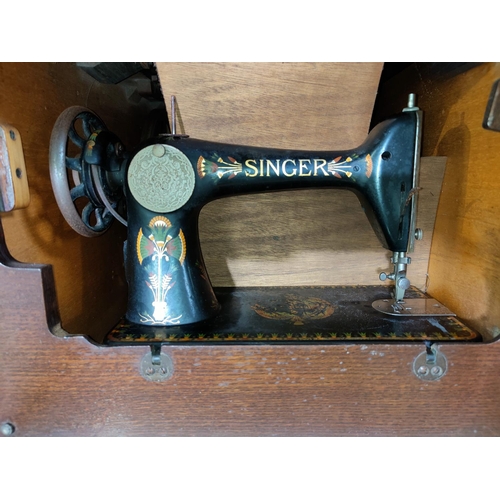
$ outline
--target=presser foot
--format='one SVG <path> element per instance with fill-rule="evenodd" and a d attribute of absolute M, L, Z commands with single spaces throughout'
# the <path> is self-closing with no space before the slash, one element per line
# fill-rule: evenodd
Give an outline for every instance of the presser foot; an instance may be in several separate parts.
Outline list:
<path fill-rule="evenodd" d="M 431 298 L 409 298 L 404 300 L 386 299 L 380 299 L 373 302 L 372 307 L 376 310 L 385 314 L 396 316 L 407 317 L 411 316 L 415 317 L 434 316 L 456 316 L 456 314 L 451 311 L 442 304 L 436 300 Z"/>
<path fill-rule="evenodd" d="M 407 267 L 411 262 L 411 258 L 407 256 L 405 252 L 394 252 L 391 261 L 394 266 L 394 272 L 390 274 L 380 273 L 379 278 L 382 281 L 388 280 L 394 281 L 394 287 L 392 295 L 396 303 L 402 302 L 404 298 L 405 292 L 411 285 L 410 280 L 406 277 Z"/>

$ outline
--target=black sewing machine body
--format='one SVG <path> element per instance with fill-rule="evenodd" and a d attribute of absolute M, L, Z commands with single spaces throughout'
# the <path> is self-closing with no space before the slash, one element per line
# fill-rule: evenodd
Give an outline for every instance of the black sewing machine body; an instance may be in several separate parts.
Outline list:
<path fill-rule="evenodd" d="M 127 278 L 130 286 L 127 319 L 137 324 L 167 325 L 196 323 L 217 314 L 219 307 L 204 264 L 198 237 L 198 216 L 204 205 L 221 197 L 289 189 L 340 188 L 352 190 L 358 197 L 373 228 L 384 247 L 394 252 L 406 252 L 409 245 L 414 167 L 414 156 L 418 118 L 417 112 L 402 114 L 377 126 L 359 148 L 346 151 L 292 151 L 215 143 L 187 138 L 154 138 L 141 148 L 128 162 L 125 185 L 127 194 L 128 236 L 126 259 Z"/>
<path fill-rule="evenodd" d="M 315 320 L 331 317 L 352 321 L 362 338 L 365 323 L 373 321 L 390 336 L 397 330 L 402 335 L 426 336 L 429 329 L 427 324 L 417 323 L 412 327 L 397 325 L 386 316 L 430 316 L 453 317 L 453 313 L 437 302 L 411 288 L 406 273 L 414 243 L 422 235 L 415 226 L 417 203 L 421 129 L 421 112 L 415 104 L 415 97 L 412 93 L 403 112 L 378 124 L 358 148 L 340 151 L 299 151 L 218 143 L 194 139 L 174 133 L 153 137 L 131 153 L 126 153 L 118 138 L 110 132 L 98 117 L 85 108 L 69 108 L 58 119 L 51 138 L 51 178 L 57 202 L 67 221 L 80 234 L 93 237 L 103 233 L 115 217 L 127 226 L 127 240 L 124 247 L 125 271 L 128 287 L 128 305 L 124 319 L 108 337 L 117 341 L 145 341 L 186 340 L 196 333 L 202 341 L 206 331 L 216 341 L 223 330 L 229 339 L 257 340 L 265 328 L 262 324 L 251 339 L 246 334 L 259 323 L 255 314 L 267 319 L 292 318 L 295 326 L 304 325 L 304 318 L 313 321 L 315 338 L 337 338 L 336 326 L 321 326 Z M 358 302 L 352 294 L 337 291 L 350 305 L 342 312 L 332 302 L 331 293 L 315 289 L 313 298 L 287 290 L 276 290 L 276 304 L 269 306 L 255 303 L 255 291 L 214 291 L 204 261 L 198 233 L 198 216 L 205 205 L 219 198 L 272 191 L 318 189 L 346 189 L 355 192 L 382 247 L 391 251 L 394 270 L 391 274 L 381 273 L 380 278 L 394 281 L 392 288 L 381 286 L 372 290 L 356 290 L 364 299 Z M 82 151 L 75 157 L 68 157 L 67 138 Z M 283 332 L 287 339 L 308 339 L 305 330 L 300 333 Z M 76 210 L 75 202 L 81 198 L 89 200 L 80 213 Z M 83 137 L 77 134 L 74 123 L 82 121 Z M 434 325 L 431 329 L 436 335 L 446 327 Z M 69 189 L 69 171 L 75 185 Z M 120 205 L 125 202 L 126 219 Z M 363 308 L 359 304 L 368 304 L 369 312 Z M 385 318 L 379 326 L 379 317 Z"/>

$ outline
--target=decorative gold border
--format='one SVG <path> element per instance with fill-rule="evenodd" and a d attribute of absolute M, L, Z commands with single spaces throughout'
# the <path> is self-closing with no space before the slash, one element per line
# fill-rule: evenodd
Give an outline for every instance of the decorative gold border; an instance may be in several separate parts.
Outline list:
<path fill-rule="evenodd" d="M 174 343 L 198 342 L 217 343 L 223 342 L 234 343 L 275 343 L 279 342 L 288 343 L 333 343 L 349 341 L 378 342 L 396 342 L 429 341 L 452 342 L 481 340 L 481 336 L 451 317 L 447 319 L 461 330 L 458 332 L 452 332 L 445 334 L 441 332 L 431 333 L 412 333 L 406 332 L 399 335 L 393 332 L 385 333 L 375 332 L 362 332 L 358 333 L 314 332 L 310 333 L 296 332 L 274 333 L 208 333 L 198 332 L 194 334 L 190 333 L 175 333 L 168 329 L 162 331 L 156 329 L 147 334 L 143 331 L 134 332 L 137 326 L 123 323 L 114 328 L 108 336 L 107 341 L 125 343 L 169 342 Z"/>

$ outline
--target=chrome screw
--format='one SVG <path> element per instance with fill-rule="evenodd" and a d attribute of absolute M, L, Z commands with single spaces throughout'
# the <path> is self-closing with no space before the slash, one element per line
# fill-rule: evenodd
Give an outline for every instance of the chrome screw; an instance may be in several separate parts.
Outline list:
<path fill-rule="evenodd" d="M 424 366 L 420 366 L 418 370 L 418 373 L 422 375 L 426 375 L 430 372 L 429 371 L 428 367 Z"/>
<path fill-rule="evenodd" d="M 10 436 L 14 434 L 15 430 L 15 428 L 13 424 L 7 422 L 7 423 L 2 424 L 0 427 L 0 432 L 5 436 Z"/>

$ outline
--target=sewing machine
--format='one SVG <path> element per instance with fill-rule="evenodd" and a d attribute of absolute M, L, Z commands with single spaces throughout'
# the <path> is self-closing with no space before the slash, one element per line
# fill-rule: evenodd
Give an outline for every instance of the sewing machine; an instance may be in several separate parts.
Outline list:
<path fill-rule="evenodd" d="M 120 186 L 121 164 L 132 160 L 136 138 L 127 135 L 128 127 L 138 133 L 146 115 L 134 114 L 115 87 L 80 79 L 71 64 L 4 65 L 2 120 L 17 127 L 9 147 L 23 142 L 27 166 L 12 164 L 11 180 L 29 180 L 31 203 L 27 208 L 1 214 L 0 235 L 1 282 L 0 321 L 2 335 L 0 423 L 6 435 L 222 435 L 491 435 L 499 433 L 498 376 L 498 276 L 496 179 L 486 158 L 498 158 L 495 133 L 481 129 L 484 109 L 493 82 L 500 78 L 498 64 L 483 65 L 449 81 L 424 79 L 418 67 L 411 82 L 387 84 L 376 107 L 367 97 L 365 122 L 355 124 L 359 133 L 352 137 L 345 124 L 354 122 L 353 102 L 377 92 L 378 74 L 367 91 L 367 78 L 348 77 L 334 68 L 310 78 L 308 65 L 292 80 L 296 65 L 282 76 L 282 66 L 270 77 L 268 68 L 201 67 L 167 65 L 163 91 L 178 94 L 183 130 L 200 139 L 297 149 L 348 149 L 364 142 L 372 110 L 382 119 L 406 105 L 408 92 L 419 91 L 418 105 L 424 109 L 424 140 L 419 182 L 417 227 L 424 228 L 424 238 L 416 243 L 406 275 L 413 285 L 404 291 L 404 300 L 433 294 L 459 317 L 396 316 L 382 313 L 371 305 L 378 299 L 393 304 L 394 282 L 377 280 L 380 272 L 390 273 L 390 253 L 378 241 L 354 194 L 341 189 L 323 188 L 233 197 L 212 201 L 202 209 L 199 220 L 201 247 L 220 308 L 211 319 L 188 325 L 150 325 L 122 320 L 127 310 L 123 250 L 127 229 L 115 220 L 101 238 L 83 238 L 64 222 L 52 193 L 47 161 L 51 130 L 62 110 L 76 103 L 96 111 L 128 147 L 108 152 L 120 169 L 105 171 L 103 183 L 117 214 L 126 221 L 124 190 Z M 170 378 L 150 384 L 151 378 L 154 342 L 171 360 Z M 60 137 L 69 156 L 81 156 L 82 148 L 67 140 L 69 128 Z M 67 192 L 84 176 L 65 167 Z M 73 199 L 79 220 L 89 198 Z M 146 283 L 145 303 L 154 316 L 153 295 Z M 338 113 L 324 94 L 333 94 L 332 101 L 347 102 Z M 261 88 L 264 79 L 279 90 L 279 96 Z M 184 140 L 165 137 L 158 142 L 174 146 Z M 249 99 L 250 90 L 240 82 L 253 82 L 256 99 Z M 215 93 L 210 77 L 221 91 L 231 87 L 232 95 Z M 307 86 L 296 93 L 284 82 Z M 468 335 L 460 320 L 479 333 Z M 334 88 L 348 87 L 349 99 Z M 90 226 L 96 226 L 95 211 L 89 214 Z M 433 341 L 430 354 L 422 340 Z M 432 239 L 430 266 L 426 253 Z M 168 302 L 179 281 L 166 294 Z M 85 148 L 88 137 L 80 130 Z"/>
<path fill-rule="evenodd" d="M 342 151 L 296 151 L 224 144 L 193 139 L 176 131 L 175 98 L 172 98 L 172 131 L 147 140 L 135 152 L 126 152 L 120 141 L 93 112 L 81 107 L 71 107 L 61 114 L 53 130 L 50 148 L 51 180 L 58 205 L 68 223 L 82 236 L 94 237 L 104 233 L 115 218 L 127 227 L 127 239 L 124 249 L 125 273 L 129 288 L 127 309 L 124 320 L 108 337 L 107 342 L 133 341 L 160 342 L 197 339 L 282 340 L 287 337 L 269 331 L 263 337 L 270 320 L 282 319 L 306 330 L 304 324 L 309 322 L 310 334 L 322 339 L 353 338 L 346 324 L 354 324 L 362 338 L 367 322 L 375 321 L 375 328 L 397 337 L 405 333 L 407 339 L 429 339 L 437 331 L 428 329 L 430 323 L 403 324 L 387 321 L 386 314 L 397 318 L 442 317 L 455 340 L 460 334 L 471 340 L 471 332 L 453 318 L 454 314 L 436 300 L 410 288 L 407 270 L 416 239 L 422 238 L 422 231 L 416 227 L 422 111 L 416 106 L 416 95 L 410 94 L 407 105 L 400 114 L 379 124 L 358 148 Z M 382 247 L 391 251 L 392 273 L 380 273 L 380 279 L 393 281 L 389 294 L 388 287 L 371 288 L 351 287 L 339 297 L 340 289 L 299 294 L 286 290 L 277 291 L 280 301 L 269 297 L 264 305 L 258 300 L 272 289 L 247 290 L 244 299 L 235 290 L 214 292 L 205 266 L 198 234 L 198 217 L 203 206 L 217 198 L 263 192 L 313 188 L 337 188 L 350 190 L 356 194 Z M 311 340 L 307 334 L 297 332 L 287 339 Z M 360 305 L 368 301 L 376 313 L 368 314 Z M 335 305 L 340 299 L 350 304 L 346 309 Z M 326 318 L 335 319 L 336 323 L 317 323 Z M 70 144 L 78 150 L 76 154 L 67 151 Z M 243 333 L 253 329 L 256 337 Z M 440 324 L 437 335 L 446 330 Z"/>

